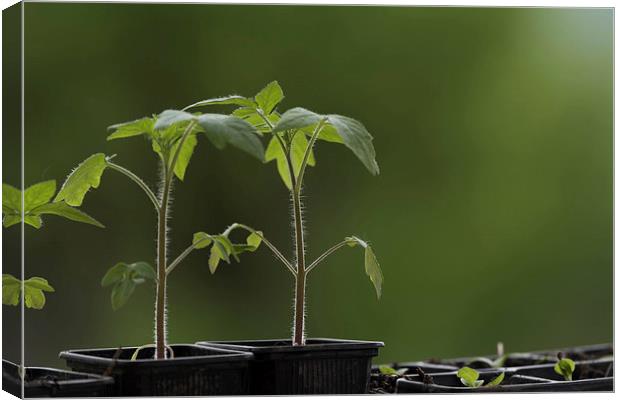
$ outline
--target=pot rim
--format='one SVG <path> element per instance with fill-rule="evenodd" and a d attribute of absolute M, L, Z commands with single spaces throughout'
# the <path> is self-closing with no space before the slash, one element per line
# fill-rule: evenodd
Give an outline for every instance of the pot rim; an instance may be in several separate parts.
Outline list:
<path fill-rule="evenodd" d="M 194 344 L 170 344 L 172 348 L 183 346 L 184 347 L 198 348 L 199 350 L 207 349 L 221 354 L 209 355 L 196 355 L 184 357 L 178 357 L 171 359 L 139 359 L 135 360 L 123 359 L 115 359 L 98 355 L 84 354 L 90 352 L 104 352 L 115 351 L 119 348 L 103 348 L 77 349 L 67 350 L 60 352 L 59 358 L 69 361 L 76 361 L 108 366 L 143 366 L 148 367 L 195 364 L 240 361 L 247 361 L 253 358 L 252 353 L 228 349 L 206 346 L 201 346 Z M 121 348 L 125 350 L 135 350 L 140 346 L 127 346 Z"/>

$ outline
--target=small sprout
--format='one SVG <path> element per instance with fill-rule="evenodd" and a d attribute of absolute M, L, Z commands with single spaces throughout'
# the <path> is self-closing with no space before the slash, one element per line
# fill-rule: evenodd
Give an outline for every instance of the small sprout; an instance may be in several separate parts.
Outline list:
<path fill-rule="evenodd" d="M 24 202 L 24 223 L 29 225 L 37 229 L 41 228 L 43 221 L 41 217 L 43 215 L 50 214 L 60 216 L 73 221 L 85 223 L 97 226 L 103 228 L 102 224 L 77 208 L 71 206 L 76 205 L 57 199 L 51 201 L 56 191 L 56 180 L 48 180 L 33 185 L 25 189 L 23 194 Z M 20 223 L 22 219 L 22 207 L 21 203 L 22 193 L 19 189 L 7 184 L 3 184 L 2 193 L 3 221 L 3 226 L 8 227 Z"/>
<path fill-rule="evenodd" d="M 397 371 L 393 368 L 387 365 L 380 365 L 379 368 L 380 373 L 384 375 L 397 375 Z"/>
<path fill-rule="evenodd" d="M 462 367 L 457 373 L 457 377 L 459 377 L 464 386 L 472 388 L 477 388 L 483 386 L 484 381 L 479 379 L 479 372 L 474 369 L 467 367 Z M 493 387 L 497 386 L 501 384 L 505 377 L 505 373 L 503 372 L 497 376 L 486 384 L 484 387 Z"/>
<path fill-rule="evenodd" d="M 572 381 L 572 375 L 575 370 L 575 362 L 569 358 L 565 358 L 563 353 L 559 352 L 557 356 L 558 356 L 558 362 L 554 366 L 554 371 L 558 374 L 564 377 L 565 381 Z"/>
<path fill-rule="evenodd" d="M 503 372 L 486 384 L 485 387 L 492 387 L 500 385 L 502 381 L 503 381 L 505 377 L 505 373 Z"/>
<path fill-rule="evenodd" d="M 457 377 L 459 377 L 464 386 L 475 388 L 479 387 L 483 384 L 484 380 L 478 380 L 479 372 L 471 368 L 467 367 L 462 367 L 457 373 Z"/>
<path fill-rule="evenodd" d="M 380 374 L 387 375 L 398 376 L 402 376 L 409 370 L 406 368 L 401 368 L 397 370 L 387 365 L 382 365 L 378 367 Z"/>

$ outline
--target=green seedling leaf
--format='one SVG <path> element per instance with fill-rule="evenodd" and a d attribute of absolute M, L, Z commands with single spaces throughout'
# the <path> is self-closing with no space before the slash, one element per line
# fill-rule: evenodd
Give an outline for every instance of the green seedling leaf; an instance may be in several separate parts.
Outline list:
<path fill-rule="evenodd" d="M 26 307 L 36 309 L 42 309 L 46 302 L 46 298 L 44 292 L 55 292 L 54 288 L 50 285 L 46 279 L 39 277 L 33 277 L 24 281 L 24 298 Z M 20 291 L 21 282 L 14 278 L 17 282 L 18 286 L 17 293 L 18 299 Z M 4 285 L 4 278 L 3 283 Z"/>
<path fill-rule="evenodd" d="M 375 254 L 370 245 L 365 248 L 365 269 L 366 273 L 369 277 L 375 288 L 377 297 L 379 299 L 381 298 L 382 292 L 383 275 Z"/>
<path fill-rule="evenodd" d="M 223 148 L 222 144 L 230 144 L 246 152 L 262 161 L 264 154 L 264 149 L 262 144 L 258 138 L 254 127 L 244 120 L 238 117 L 218 114 L 204 114 L 198 117 L 198 123 L 204 130 L 207 137 L 217 148 Z"/>
<path fill-rule="evenodd" d="M 222 250 L 220 249 L 219 249 L 218 245 L 214 244 L 211 249 L 209 258 L 208 263 L 209 269 L 211 274 L 214 274 L 216 271 L 218 266 L 221 259 Z M 213 243 L 217 243 L 219 242 L 215 242 Z"/>
<path fill-rule="evenodd" d="M 102 279 L 101 284 L 104 287 L 113 285 L 111 295 L 111 302 L 113 310 L 117 310 L 125 304 L 134 292 L 136 286 L 143 283 L 148 280 L 156 281 L 157 279 L 155 271 L 151 265 L 145 262 L 138 262 L 130 264 L 119 262 L 108 270 Z"/>
<path fill-rule="evenodd" d="M 281 117 L 278 123 L 274 126 L 273 131 L 275 133 L 290 130 L 296 130 L 316 125 L 323 118 L 321 115 L 300 107 L 296 107 L 285 112 Z"/>
<path fill-rule="evenodd" d="M 329 124 L 325 124 L 319 133 L 317 138 L 320 140 L 329 142 L 334 143 L 344 144 L 342 137 L 338 133 L 335 127 Z M 302 132 L 311 137 L 314 133 L 315 125 L 300 129 Z"/>
<path fill-rule="evenodd" d="M 329 115 L 328 118 L 330 124 L 335 127 L 336 131 L 342 138 L 344 143 L 360 160 L 373 175 L 379 175 L 379 167 L 375 159 L 376 155 L 374 147 L 372 143 L 373 138 L 363 125 L 360 122 L 348 117 L 337 115 Z"/>
<path fill-rule="evenodd" d="M 232 242 L 226 236 L 222 235 L 218 235 L 213 238 L 215 239 L 214 243 L 214 247 L 218 247 L 217 248 L 220 258 L 224 260 L 228 263 L 230 263 L 230 259 L 229 256 L 234 254 Z"/>
<path fill-rule="evenodd" d="M 265 152 L 265 162 L 267 162 L 275 160 L 278 172 L 280 176 L 286 187 L 290 190 L 292 190 L 292 185 L 286 154 L 275 135 L 271 139 Z"/>
<path fill-rule="evenodd" d="M 253 252 L 258 249 L 258 248 L 262 242 L 262 239 L 260 235 L 262 235 L 262 231 L 257 231 L 249 234 L 246 239 L 246 244 L 242 244 L 234 243 L 232 244 L 233 250 L 233 254 L 238 261 L 238 255 L 244 252 Z"/>
<path fill-rule="evenodd" d="M 277 138 L 273 136 L 270 141 L 265 154 L 265 161 L 267 162 L 275 160 L 280 177 L 288 189 L 291 191 L 292 187 L 286 154 L 282 148 Z M 290 155 L 294 170 L 295 177 L 298 177 L 305 152 L 309 144 L 305 134 L 295 134 L 290 144 Z M 313 151 L 311 150 L 307 165 L 313 167 L 316 163 L 314 156 Z"/>
<path fill-rule="evenodd" d="M 236 95 L 227 96 L 199 101 L 184 108 L 183 111 L 186 111 L 192 108 L 213 105 L 236 105 L 245 107 L 249 107 L 256 108 L 256 103 L 252 100 L 242 96 Z"/>
<path fill-rule="evenodd" d="M 379 368 L 379 372 L 384 375 L 398 375 L 398 371 L 391 367 L 387 365 L 380 365 Z"/>
<path fill-rule="evenodd" d="M 464 367 L 459 369 L 457 373 L 457 377 L 459 377 L 464 386 L 475 388 L 479 387 L 483 384 L 483 380 L 478 380 L 479 375 L 478 371 L 468 367 Z"/>
<path fill-rule="evenodd" d="M 344 143 L 360 160 L 373 175 L 379 174 L 379 167 L 375 159 L 376 155 L 374 147 L 372 143 L 373 138 L 363 125 L 358 121 L 351 118 L 334 114 L 326 116 L 330 125 L 327 125 L 321 129 L 318 138 L 328 141 Z M 282 115 L 280 120 L 273 129 L 274 133 L 290 130 L 302 130 L 306 135 L 311 135 L 315 126 L 325 117 L 311 111 L 298 107 L 287 111 Z"/>
<path fill-rule="evenodd" d="M 49 214 L 61 216 L 74 221 L 90 224 L 104 229 L 104 225 L 79 209 L 70 206 L 63 202 L 52 203 L 44 204 L 32 210 L 32 213 L 41 215 L 44 214 Z"/>
<path fill-rule="evenodd" d="M 12 226 L 21 222 L 21 218 L 20 214 L 5 214 L 3 218 L 3 226 L 6 228 Z"/>
<path fill-rule="evenodd" d="M 503 372 L 496 377 L 485 385 L 485 387 L 494 387 L 500 385 L 503 381 L 505 377 L 505 373 Z"/>
<path fill-rule="evenodd" d="M 115 311 L 125 305 L 135 290 L 136 284 L 133 280 L 122 280 L 112 287 L 111 298 L 111 302 L 113 310 Z"/>
<path fill-rule="evenodd" d="M 130 137 L 134 136 L 138 136 L 146 134 L 150 135 L 153 131 L 153 127 L 156 121 L 153 118 L 145 117 L 134 121 L 124 122 L 110 126 L 108 130 L 113 132 L 108 136 L 107 140 L 121 139 Z"/>
<path fill-rule="evenodd" d="M 558 374 L 564 377 L 565 381 L 572 381 L 572 375 L 575 370 L 575 363 L 572 359 L 566 358 L 561 358 L 554 366 L 554 371 Z"/>
<path fill-rule="evenodd" d="M 259 107 L 263 110 L 266 115 L 269 115 L 279 103 L 283 100 L 284 96 L 282 89 L 277 81 L 273 81 L 264 88 L 255 96 L 255 100 Z"/>
<path fill-rule="evenodd" d="M 246 239 L 246 241 L 247 245 L 251 246 L 255 250 L 259 247 L 262 242 L 262 233 L 261 231 L 258 231 L 250 233 Z"/>
<path fill-rule="evenodd" d="M 169 109 L 164 111 L 158 116 L 156 121 L 154 125 L 154 130 L 163 130 L 168 128 L 173 125 L 183 122 L 191 121 L 196 119 L 196 116 L 190 113 L 184 111 L 174 110 Z"/>
<path fill-rule="evenodd" d="M 101 286 L 104 287 L 114 284 L 120 281 L 124 278 L 127 267 L 127 263 L 118 263 L 112 267 L 108 270 L 104 276 L 101 281 Z"/>
<path fill-rule="evenodd" d="M 375 288 L 378 300 L 380 299 L 382 292 L 383 274 L 375 254 L 370 245 L 365 241 L 355 236 L 345 237 L 346 244 L 351 247 L 360 246 L 365 249 L 365 270 Z"/>
<path fill-rule="evenodd" d="M 212 236 L 204 232 L 196 232 L 198 233 L 194 233 L 192 243 L 195 247 L 197 249 L 202 249 L 207 247 L 211 244 L 213 240 Z"/>
<path fill-rule="evenodd" d="M 21 288 L 21 281 L 13 276 L 9 274 L 2 274 L 2 299 L 4 305 L 8 305 L 15 306 L 19 304 Z"/>
<path fill-rule="evenodd" d="M 263 117 L 259 114 L 255 108 L 244 107 L 236 109 L 232 114 L 233 115 L 242 118 L 256 128 L 257 132 L 260 134 L 271 132 L 271 128 L 269 124 L 266 123 Z M 277 112 L 272 112 L 272 113 L 264 117 L 269 121 L 271 125 L 275 125 L 281 119 Z"/>
<path fill-rule="evenodd" d="M 53 201 L 58 202 L 64 200 L 69 206 L 80 206 L 87 192 L 92 188 L 98 188 L 100 183 L 101 176 L 107 165 L 106 158 L 103 153 L 98 153 L 89 157 L 76 168 L 68 177 Z"/>
<path fill-rule="evenodd" d="M 145 134 L 152 134 L 154 127 L 155 122 L 153 118 L 146 117 L 132 121 L 116 124 L 109 127 L 108 130 L 113 131 L 113 133 L 108 136 L 106 140 L 111 140 L 130 137 L 137 136 Z"/>
<path fill-rule="evenodd" d="M 33 185 L 25 189 L 24 195 L 25 211 L 27 212 L 37 207 L 50 202 L 52 198 L 56 192 L 56 180 L 48 180 Z"/>
<path fill-rule="evenodd" d="M 24 218 L 24 223 L 28 224 L 37 229 L 39 229 L 42 225 L 42 220 L 40 216 L 36 215 L 25 215 Z"/>
<path fill-rule="evenodd" d="M 3 183 L 2 188 L 2 201 L 3 213 L 9 213 L 20 214 L 21 210 L 21 191 L 13 186 Z"/>
<path fill-rule="evenodd" d="M 195 134 L 189 134 L 185 140 L 181 149 L 174 168 L 174 172 L 177 177 L 183 182 L 185 172 L 193 154 L 194 149 L 197 144 L 197 139 Z M 176 143 L 173 147 L 171 153 L 174 154 L 180 143 Z"/>

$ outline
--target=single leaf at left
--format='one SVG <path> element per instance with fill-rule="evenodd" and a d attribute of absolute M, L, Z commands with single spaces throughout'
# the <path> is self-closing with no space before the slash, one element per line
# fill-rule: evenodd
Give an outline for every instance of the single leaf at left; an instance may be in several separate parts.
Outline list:
<path fill-rule="evenodd" d="M 21 213 L 21 190 L 12 186 L 8 184 L 3 183 L 2 188 L 2 203 L 3 213 L 13 213 L 17 214 Z"/>
<path fill-rule="evenodd" d="M 81 163 L 67 178 L 54 200 L 55 202 L 64 201 L 71 206 L 80 206 L 87 192 L 92 188 L 98 188 L 100 183 L 101 176 L 107 165 L 106 158 L 103 153 L 98 153 L 91 156 Z"/>
<path fill-rule="evenodd" d="M 10 305 L 14 306 L 19 304 L 21 287 L 21 281 L 13 276 L 9 274 L 2 274 L 2 297 L 4 305 Z"/>

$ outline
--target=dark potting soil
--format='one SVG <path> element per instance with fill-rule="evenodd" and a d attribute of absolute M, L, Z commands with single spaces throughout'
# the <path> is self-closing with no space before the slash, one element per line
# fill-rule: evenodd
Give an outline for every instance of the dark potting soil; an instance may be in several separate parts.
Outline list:
<path fill-rule="evenodd" d="M 377 369 L 373 369 L 370 377 L 369 388 L 369 393 L 374 394 L 392 394 L 396 392 L 396 382 L 399 378 L 403 377 L 407 378 L 412 376 L 417 375 L 421 381 L 427 384 L 431 384 L 434 383 L 432 376 L 428 375 L 422 368 L 416 367 L 407 369 L 404 375 L 398 374 L 388 375 L 380 373 Z"/>

